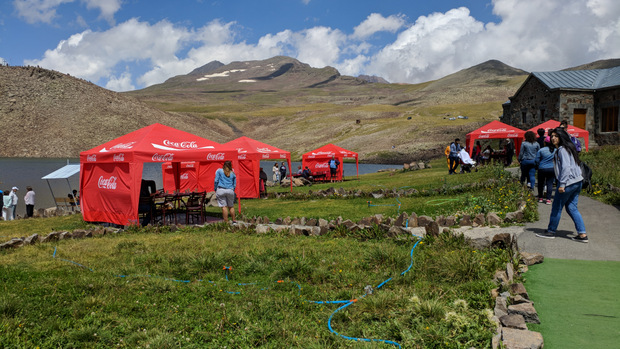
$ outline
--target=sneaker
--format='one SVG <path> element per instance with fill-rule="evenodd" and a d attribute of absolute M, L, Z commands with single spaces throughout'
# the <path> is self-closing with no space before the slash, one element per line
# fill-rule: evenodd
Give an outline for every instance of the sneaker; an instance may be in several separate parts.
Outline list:
<path fill-rule="evenodd" d="M 545 230 L 545 231 L 541 233 L 537 233 L 535 234 L 537 237 L 550 239 L 554 239 L 555 237 L 555 233 L 549 232 Z"/>
<path fill-rule="evenodd" d="M 548 199 L 547 199 L 545 203 L 548 205 L 551 205 L 552 204 L 552 200 Z"/>
<path fill-rule="evenodd" d="M 544 201 L 544 199 L 543 198 L 539 198 L 538 202 L 541 203 L 545 202 Z"/>
<path fill-rule="evenodd" d="M 570 238 L 574 241 L 585 243 L 587 243 L 589 242 L 588 237 L 587 235 L 582 237 L 578 235 L 577 236 Z"/>

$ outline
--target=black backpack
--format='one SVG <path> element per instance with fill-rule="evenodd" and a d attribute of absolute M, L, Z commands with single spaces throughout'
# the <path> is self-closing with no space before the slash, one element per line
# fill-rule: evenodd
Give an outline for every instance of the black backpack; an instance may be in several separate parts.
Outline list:
<path fill-rule="evenodd" d="M 585 162 L 581 161 L 580 167 L 582 174 L 583 179 L 582 184 L 582 190 L 586 190 L 590 188 L 591 188 L 592 175 L 592 171 L 591 169 Z"/>

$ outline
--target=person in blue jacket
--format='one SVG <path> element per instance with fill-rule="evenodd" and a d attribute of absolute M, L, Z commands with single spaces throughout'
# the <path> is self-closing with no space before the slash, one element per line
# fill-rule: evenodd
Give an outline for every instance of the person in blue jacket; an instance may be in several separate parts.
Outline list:
<path fill-rule="evenodd" d="M 557 150 L 554 156 L 554 170 L 557 183 L 557 187 L 554 199 L 552 205 L 548 227 L 545 232 L 536 234 L 539 237 L 553 239 L 561 218 L 562 209 L 565 209 L 573 221 L 578 234 L 570 239 L 578 242 L 587 243 L 588 238 L 584 221 L 578 209 L 578 200 L 582 185 L 583 178 L 580 166 L 581 162 L 577 151 L 568 134 L 562 127 L 554 129 L 551 133 L 551 141 Z"/>
<path fill-rule="evenodd" d="M 520 164 L 521 174 L 520 180 L 523 184 L 527 179 L 533 192 L 535 185 L 535 173 L 536 175 L 535 159 L 540 146 L 536 140 L 536 135 L 531 131 L 527 131 L 525 134 L 525 138 L 521 146 L 519 155 L 518 160 Z"/>
<path fill-rule="evenodd" d="M 225 161 L 222 168 L 217 170 L 215 175 L 214 188 L 216 192 L 216 197 L 218 204 L 218 206 L 222 208 L 224 222 L 228 222 L 229 213 L 234 224 L 235 218 L 234 204 L 236 184 L 236 176 L 232 169 L 232 165 L 231 161 Z"/>
<path fill-rule="evenodd" d="M 556 149 L 550 142 L 543 142 L 544 146 L 537 153 L 535 161 L 536 166 L 538 169 L 538 199 L 539 203 L 545 203 L 549 205 L 552 203 L 551 199 L 554 181 L 555 179 L 554 167 L 553 161 Z M 542 194 L 545 192 L 546 187 L 546 195 Z"/>

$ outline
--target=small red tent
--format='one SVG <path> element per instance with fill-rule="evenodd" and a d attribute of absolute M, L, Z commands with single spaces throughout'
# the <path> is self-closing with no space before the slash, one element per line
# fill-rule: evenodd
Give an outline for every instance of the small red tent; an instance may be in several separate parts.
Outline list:
<path fill-rule="evenodd" d="M 222 162 L 229 159 L 236 163 L 237 152 L 212 141 L 160 124 L 153 124 L 125 135 L 86 151 L 80 153 L 80 189 L 82 213 L 85 221 L 98 222 L 107 222 L 121 225 L 136 224 L 138 219 L 138 208 L 143 162 L 171 162 L 177 168 L 175 178 L 175 188 L 180 189 L 179 168 L 180 162 L 195 161 L 216 167 L 220 167 Z"/>
<path fill-rule="evenodd" d="M 585 150 L 588 151 L 589 147 L 589 132 L 585 130 L 576 127 L 572 125 L 568 125 L 567 132 L 572 136 L 579 138 L 583 138 L 584 142 Z M 545 131 L 545 135 L 547 135 L 547 129 L 553 129 L 559 127 L 560 122 L 555 120 L 549 120 L 541 124 L 528 130 L 528 131 L 532 131 L 537 134 L 537 130 L 542 127 Z"/>
<path fill-rule="evenodd" d="M 359 175 L 358 153 L 342 148 L 333 144 L 328 144 L 324 146 L 306 153 L 302 157 L 302 167 L 304 168 L 307 166 L 313 173 L 322 172 L 329 174 L 329 167 L 328 162 L 333 155 L 341 164 L 339 167 L 335 180 L 341 180 L 343 177 L 343 158 L 355 158 L 356 163 L 357 175 Z"/>
<path fill-rule="evenodd" d="M 235 171 L 237 176 L 237 195 L 241 198 L 258 198 L 260 195 L 259 184 L 260 160 L 281 159 L 286 159 L 288 164 L 289 173 L 292 173 L 290 156 L 290 152 L 278 148 L 247 137 L 243 136 L 222 145 L 238 150 L 238 154 L 237 158 L 239 162 L 238 169 Z M 291 182 L 291 192 L 292 190 L 292 180 Z"/>
<path fill-rule="evenodd" d="M 467 134 L 466 137 L 466 146 L 471 157 L 474 145 L 476 140 L 481 139 L 505 139 L 509 138 L 513 140 L 515 147 L 515 152 L 517 156 L 520 150 L 521 144 L 524 137 L 525 131 L 503 123 L 499 121 L 495 120 L 484 126 Z"/>

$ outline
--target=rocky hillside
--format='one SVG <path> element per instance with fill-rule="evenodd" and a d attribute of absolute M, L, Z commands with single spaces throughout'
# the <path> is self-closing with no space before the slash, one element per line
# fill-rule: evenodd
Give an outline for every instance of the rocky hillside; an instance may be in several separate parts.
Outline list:
<path fill-rule="evenodd" d="M 133 98 L 104 89 L 93 84 L 58 72 L 35 67 L 20 67 L 0 66 L 0 122 L 4 130 L 0 152 L 0 157 L 37 157 L 44 158 L 67 157 L 77 157 L 80 152 L 142 127 L 158 122 L 206 137 L 212 136 L 215 130 L 203 127 L 203 120 L 187 115 L 174 115 L 151 107 Z"/>
<path fill-rule="evenodd" d="M 437 80 L 415 85 L 405 84 L 371 83 L 364 79 L 341 75 L 336 69 L 329 67 L 318 69 L 288 57 L 275 57 L 264 61 L 234 62 L 227 65 L 214 61 L 187 74 L 174 77 L 161 84 L 132 92 L 116 93 L 62 73 L 34 67 L 0 67 L 0 122 L 5 128 L 0 157 L 76 157 L 80 152 L 139 128 L 158 122 L 222 143 L 244 135 L 291 151 L 295 158 L 308 151 L 329 142 L 359 152 L 361 161 L 398 163 L 440 155 L 447 142 L 499 117 L 502 103 L 512 96 L 527 76 L 527 72 L 506 65 L 498 61 L 488 61 Z M 599 68 L 610 62 L 593 62 L 591 67 Z M 452 118 L 463 114 L 468 119 Z"/>

